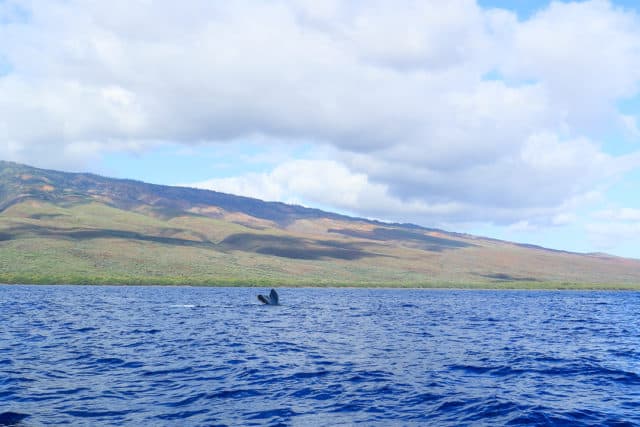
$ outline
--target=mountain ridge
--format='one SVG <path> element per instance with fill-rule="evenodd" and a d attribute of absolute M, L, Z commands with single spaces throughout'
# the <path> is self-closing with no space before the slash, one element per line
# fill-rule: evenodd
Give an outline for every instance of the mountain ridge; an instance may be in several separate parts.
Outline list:
<path fill-rule="evenodd" d="M 187 187 L 173 187 L 126 179 L 111 178 L 89 173 L 73 173 L 37 168 L 12 162 L 0 161 L 0 248 L 5 255 L 0 271 L 0 282 L 29 281 L 39 283 L 49 280 L 76 283 L 267 283 L 361 285 L 365 283 L 398 286 L 424 286 L 479 283 L 492 286 L 527 283 L 556 285 L 564 283 L 634 285 L 640 282 L 640 261 L 606 254 L 583 254 L 453 232 L 411 224 L 390 223 L 329 212 L 318 209 Z M 138 257 L 132 261 L 125 255 L 133 253 Z"/>
<path fill-rule="evenodd" d="M 34 167 L 15 162 L 0 160 L 0 171 L 5 169 L 7 165 L 28 170 L 69 175 L 81 177 L 88 177 L 111 182 L 118 182 L 151 187 L 157 190 L 172 190 L 176 189 L 203 194 L 214 194 L 220 199 L 214 201 L 219 203 L 225 199 L 236 199 L 271 207 L 288 208 L 299 214 L 304 212 L 304 216 L 314 216 L 335 218 L 365 222 L 378 225 L 440 232 L 463 237 L 477 238 L 518 245 L 538 249 L 580 255 L 604 255 L 612 257 L 625 258 L 605 253 L 588 253 L 576 252 L 519 242 L 515 242 L 470 234 L 450 231 L 438 228 L 423 226 L 418 224 L 403 222 L 390 222 L 381 220 L 336 213 L 316 208 L 275 201 L 267 201 L 256 198 L 194 187 L 184 186 L 175 186 L 150 183 L 145 181 L 123 178 L 115 178 L 87 172 L 65 172 L 43 168 Z M 5 201 L 1 199 L 2 172 L 0 172 L 0 213 L 8 206 L 4 206 Z M 263 215 L 258 217 L 269 219 Z M 254 212 L 259 216 L 259 212 Z"/>

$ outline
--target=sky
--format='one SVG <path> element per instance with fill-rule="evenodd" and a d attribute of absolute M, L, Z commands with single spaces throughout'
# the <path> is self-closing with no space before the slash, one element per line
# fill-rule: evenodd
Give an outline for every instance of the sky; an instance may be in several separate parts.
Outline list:
<path fill-rule="evenodd" d="M 386 221 L 405 222 L 576 252 L 601 252 L 640 259 L 640 2 L 628 0 L 553 1 L 461 0 L 322 0 L 213 1 L 209 0 L 0 0 L 0 158 L 45 168 L 89 172 L 168 185 L 185 185 L 297 204 Z"/>

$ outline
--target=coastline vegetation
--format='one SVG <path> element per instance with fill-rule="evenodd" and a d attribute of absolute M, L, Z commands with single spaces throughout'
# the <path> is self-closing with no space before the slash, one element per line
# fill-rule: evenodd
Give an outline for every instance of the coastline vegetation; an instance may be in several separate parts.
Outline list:
<path fill-rule="evenodd" d="M 423 274 L 404 270 L 401 263 L 396 269 L 388 266 L 319 260 L 289 260 L 232 250 L 222 256 L 209 250 L 186 247 L 172 248 L 162 244 L 134 242 L 120 239 L 91 239 L 80 243 L 72 240 L 29 237 L 0 243 L 0 283 L 7 284 L 128 285 L 250 287 L 326 287 L 454 289 L 629 290 L 640 290 L 640 283 L 620 283 L 495 279 L 473 280 L 460 273 L 459 278 L 430 278 Z"/>
<path fill-rule="evenodd" d="M 292 280 L 221 278 L 204 279 L 179 276 L 164 276 L 150 277 L 118 275 L 98 275 L 94 276 L 35 274 L 6 274 L 0 274 L 0 284 L 7 285 L 80 285 L 103 286 L 184 286 L 207 287 L 252 287 L 271 288 L 275 287 L 294 288 L 377 288 L 410 289 L 511 290 L 600 290 L 623 291 L 640 291 L 640 284 L 575 283 L 565 282 L 526 282 L 512 281 L 490 282 L 362 282 L 347 282 Z"/>

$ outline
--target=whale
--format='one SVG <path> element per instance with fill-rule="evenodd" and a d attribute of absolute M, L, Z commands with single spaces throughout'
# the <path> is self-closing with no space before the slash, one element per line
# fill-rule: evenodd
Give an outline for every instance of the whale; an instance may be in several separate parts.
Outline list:
<path fill-rule="evenodd" d="M 24 414 L 8 411 L 10 412 L 4 412 L 0 413 L 0 426 L 15 426 L 20 425 L 21 421 L 28 417 L 28 414 Z"/>
<path fill-rule="evenodd" d="M 261 294 L 257 296 L 258 300 L 267 305 L 278 305 L 279 303 L 279 297 L 275 289 L 271 289 L 270 293 L 267 297 L 267 295 L 263 295 Z"/>

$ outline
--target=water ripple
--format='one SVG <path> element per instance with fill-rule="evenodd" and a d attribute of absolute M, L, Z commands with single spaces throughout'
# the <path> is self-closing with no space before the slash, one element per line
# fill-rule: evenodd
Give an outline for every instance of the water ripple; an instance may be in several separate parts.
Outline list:
<path fill-rule="evenodd" d="M 28 425 L 339 425 L 640 425 L 640 293 L 581 292 L 441 291 L 342 289 L 281 289 L 282 306 L 262 307 L 255 298 L 256 288 L 201 288 L 0 286 L 0 408 L 0 425 Z"/>

